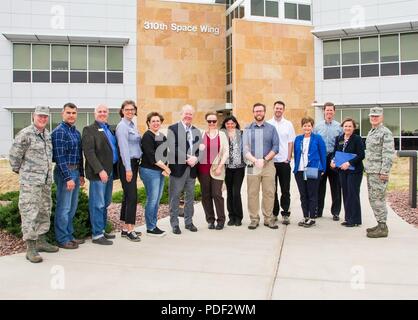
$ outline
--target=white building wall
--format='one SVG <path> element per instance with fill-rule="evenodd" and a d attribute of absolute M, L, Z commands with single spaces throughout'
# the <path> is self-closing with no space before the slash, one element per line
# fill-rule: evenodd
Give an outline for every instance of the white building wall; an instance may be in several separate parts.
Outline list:
<path fill-rule="evenodd" d="M 12 141 L 11 114 L 6 108 L 32 108 L 40 104 L 60 108 L 65 103 L 71 101 L 81 108 L 91 108 L 102 102 L 113 108 L 119 108 L 123 99 L 136 99 L 136 49 L 137 11 L 136 0 L 59 0 L 51 1 L 29 0 L 2 0 L 0 7 L 0 33 L 46 34 L 51 35 L 70 35 L 112 37 L 120 37 L 129 38 L 129 43 L 124 49 L 124 84 L 89 84 L 35 83 L 12 83 L 12 43 L 0 34 L 0 133 L 0 156 L 7 154 Z"/>
<path fill-rule="evenodd" d="M 397 103 L 403 103 L 418 102 L 418 92 L 417 87 L 418 75 L 394 76 L 329 80 L 323 80 L 323 63 L 322 40 L 315 37 L 315 83 L 316 101 L 321 104 L 327 101 L 331 101 L 337 104 L 343 104 L 347 105 L 354 104 Z M 313 0 L 313 18 L 314 30 L 328 30 L 354 27 L 358 25 L 377 25 L 411 21 L 418 21 L 418 0 L 364 0 L 360 1 L 352 0 Z"/>

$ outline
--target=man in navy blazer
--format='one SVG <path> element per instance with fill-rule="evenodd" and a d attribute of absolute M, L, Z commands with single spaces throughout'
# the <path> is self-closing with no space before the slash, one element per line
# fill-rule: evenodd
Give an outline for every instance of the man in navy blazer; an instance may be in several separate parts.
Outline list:
<path fill-rule="evenodd" d="M 170 170 L 171 170 L 169 188 L 169 199 L 170 223 L 174 234 L 181 234 L 178 217 L 179 213 L 179 205 L 181 192 L 184 192 L 184 202 L 185 200 L 184 212 L 185 228 L 193 232 L 198 231 L 194 225 L 192 220 L 194 212 L 194 196 L 195 184 L 197 173 L 197 168 L 196 166 L 199 161 L 199 147 L 202 139 L 200 130 L 192 125 L 194 110 L 191 105 L 185 105 L 182 109 L 181 119 L 178 123 L 171 125 L 168 129 L 167 137 L 168 151 L 168 159 Z"/>

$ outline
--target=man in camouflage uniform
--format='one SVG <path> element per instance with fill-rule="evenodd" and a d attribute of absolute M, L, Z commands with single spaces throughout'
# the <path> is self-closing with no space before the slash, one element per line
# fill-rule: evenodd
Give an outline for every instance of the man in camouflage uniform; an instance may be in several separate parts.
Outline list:
<path fill-rule="evenodd" d="M 49 231 L 50 226 L 51 204 L 52 164 L 52 146 L 50 134 L 46 128 L 48 123 L 49 111 L 48 107 L 40 106 L 35 109 L 33 117 L 33 124 L 25 128 L 18 133 L 9 152 L 10 163 L 13 171 L 20 174 L 20 185 L 19 208 L 22 222 L 21 229 L 22 227 L 23 239 L 27 245 L 27 251 L 26 258 L 31 262 L 35 263 L 42 262 L 42 258 L 37 251 L 54 252 L 58 251 L 58 247 L 52 245 L 47 243 L 45 234 Z"/>
<path fill-rule="evenodd" d="M 370 110 L 369 117 L 372 128 L 368 134 L 366 141 L 366 161 L 365 170 L 367 174 L 367 183 L 368 187 L 369 201 L 376 218 L 378 225 L 372 228 L 367 228 L 367 237 L 374 238 L 387 237 L 388 233 L 388 229 L 386 224 L 387 218 L 386 191 L 394 153 L 394 139 L 391 131 L 383 125 L 383 108 L 375 107 Z"/>

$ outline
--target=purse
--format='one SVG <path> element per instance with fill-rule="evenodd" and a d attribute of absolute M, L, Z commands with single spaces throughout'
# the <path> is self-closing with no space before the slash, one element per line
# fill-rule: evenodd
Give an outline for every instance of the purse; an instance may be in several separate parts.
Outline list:
<path fill-rule="evenodd" d="M 304 172 L 305 178 L 305 180 L 310 179 L 318 179 L 319 175 L 319 169 L 314 167 L 306 167 Z"/>

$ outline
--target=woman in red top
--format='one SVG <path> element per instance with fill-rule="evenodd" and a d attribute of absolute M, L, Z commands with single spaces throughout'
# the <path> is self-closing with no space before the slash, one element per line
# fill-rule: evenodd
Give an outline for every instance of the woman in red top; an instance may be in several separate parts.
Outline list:
<path fill-rule="evenodd" d="M 210 112 L 205 115 L 208 126 L 202 137 L 202 142 L 201 149 L 203 153 L 198 168 L 198 178 L 201 186 L 202 198 L 202 203 L 208 224 L 209 229 L 221 230 L 224 228 L 225 218 L 224 199 L 222 195 L 222 187 L 225 176 L 225 164 L 229 154 L 229 145 L 228 140 L 224 132 L 219 131 L 217 127 L 217 117 L 216 113 Z M 215 203 L 217 218 L 216 220 L 213 202 Z M 215 228 L 215 220 L 218 222 Z"/>

